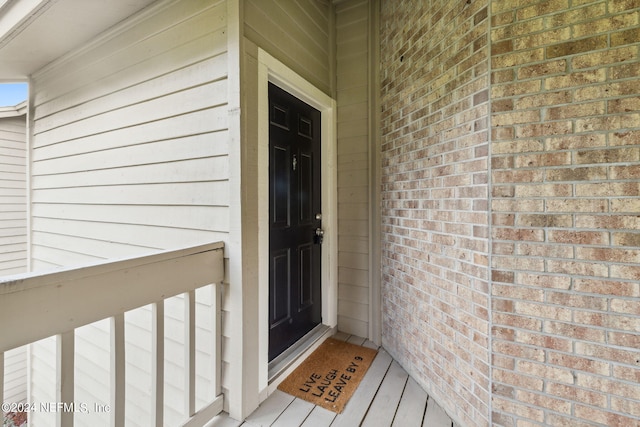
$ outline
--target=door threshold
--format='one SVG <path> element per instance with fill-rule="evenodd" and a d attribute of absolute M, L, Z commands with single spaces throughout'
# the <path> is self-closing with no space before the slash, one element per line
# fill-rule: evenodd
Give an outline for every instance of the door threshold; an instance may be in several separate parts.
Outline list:
<path fill-rule="evenodd" d="M 309 332 L 281 354 L 268 363 L 268 380 L 270 387 L 274 382 L 279 382 L 286 377 L 283 373 L 288 373 L 300 364 L 303 359 L 301 356 L 307 356 L 327 338 L 331 336 L 335 333 L 335 329 L 323 324 L 319 324 Z"/>

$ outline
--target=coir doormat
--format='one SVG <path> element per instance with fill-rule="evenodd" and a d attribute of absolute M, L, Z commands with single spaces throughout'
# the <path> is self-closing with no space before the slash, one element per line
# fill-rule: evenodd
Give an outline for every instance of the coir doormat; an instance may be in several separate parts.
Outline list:
<path fill-rule="evenodd" d="M 377 350 L 372 349 L 329 338 L 322 344 L 277 387 L 282 391 L 337 413 L 341 413 L 377 354 Z"/>

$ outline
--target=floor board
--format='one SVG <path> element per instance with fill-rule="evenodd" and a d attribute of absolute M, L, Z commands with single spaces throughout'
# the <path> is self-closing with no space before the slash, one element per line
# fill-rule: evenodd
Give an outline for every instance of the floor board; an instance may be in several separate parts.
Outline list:
<path fill-rule="evenodd" d="M 452 422 L 451 420 L 444 411 L 433 399 L 429 397 L 427 404 L 427 408 L 424 420 L 423 427 L 452 427 Z"/>
<path fill-rule="evenodd" d="M 328 427 L 332 424 L 337 414 L 322 407 L 316 406 L 311 412 L 307 418 L 301 426 L 302 427 Z"/>
<path fill-rule="evenodd" d="M 391 357 L 384 349 L 380 349 L 378 353 L 358 387 L 347 404 L 343 412 L 337 415 L 331 427 L 348 427 L 359 426 L 363 420 L 381 384 L 392 361 Z"/>
<path fill-rule="evenodd" d="M 265 427 L 272 426 L 276 420 L 286 409 L 293 401 L 295 398 L 292 396 L 282 392 L 279 390 L 275 390 L 245 421 L 241 426 L 248 427 Z"/>
<path fill-rule="evenodd" d="M 342 413 L 338 414 L 276 390 L 242 423 L 231 419 L 224 413 L 215 418 L 207 427 L 352 427 L 356 426 L 373 427 L 453 427 L 452 421 L 442 409 L 407 373 L 384 349 L 380 348 L 378 354 Z M 339 332 L 334 338 L 377 349 L 374 343 L 364 339 Z"/>
<path fill-rule="evenodd" d="M 423 421 L 427 403 L 428 395 L 416 382 L 416 381 L 409 377 L 393 422 L 392 427 L 420 427 Z"/>
<path fill-rule="evenodd" d="M 294 399 L 291 403 L 272 425 L 274 427 L 299 427 L 307 418 L 314 408 L 315 405 L 302 399 Z"/>
<path fill-rule="evenodd" d="M 398 407 L 409 375 L 404 370 L 397 362 L 393 361 L 390 366 L 378 391 L 375 396 L 368 412 L 362 424 L 365 427 L 387 427 L 392 425 Z"/>

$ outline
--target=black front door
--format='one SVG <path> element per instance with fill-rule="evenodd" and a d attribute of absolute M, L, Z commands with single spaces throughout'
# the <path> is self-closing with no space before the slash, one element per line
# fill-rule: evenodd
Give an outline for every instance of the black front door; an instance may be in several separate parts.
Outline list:
<path fill-rule="evenodd" d="M 269 130 L 270 220 L 269 317 L 269 360 L 272 360 L 321 322 L 321 238 L 316 231 L 321 229 L 320 112 L 274 85 L 269 83 Z"/>

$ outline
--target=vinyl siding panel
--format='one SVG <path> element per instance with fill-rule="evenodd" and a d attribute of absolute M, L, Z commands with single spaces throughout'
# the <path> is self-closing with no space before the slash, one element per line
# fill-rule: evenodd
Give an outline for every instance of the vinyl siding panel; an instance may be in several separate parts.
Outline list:
<path fill-rule="evenodd" d="M 227 92 L 226 77 L 226 5 L 222 2 L 177 2 L 146 19 L 35 76 L 33 163 L 33 261 L 35 270 L 109 258 L 127 246 L 132 253 L 198 243 L 214 239 L 223 240 L 228 230 Z"/>
<path fill-rule="evenodd" d="M 4 401 L 9 403 L 20 402 L 26 402 L 27 398 L 27 347 L 24 346 L 5 352 L 4 369 L 5 374 L 4 383 Z"/>
<path fill-rule="evenodd" d="M 336 8 L 337 70 L 337 90 L 338 184 L 339 244 L 338 263 L 338 279 L 339 283 L 338 306 L 338 326 L 341 331 L 365 337 L 369 336 L 369 178 L 368 96 L 369 92 L 368 79 L 368 1 L 348 1 L 339 4 Z"/>
<path fill-rule="evenodd" d="M 325 93 L 330 94 L 332 86 L 330 60 L 331 50 L 330 45 L 331 39 L 329 31 L 330 15 L 330 7 L 320 2 L 312 0 L 294 0 L 285 2 L 274 0 L 247 0 L 244 4 L 244 33 L 247 38 L 302 76 Z"/>
<path fill-rule="evenodd" d="M 26 163 L 27 152 L 26 141 L 26 122 L 25 115 L 0 118 L 0 276 L 25 272 L 27 268 L 27 216 Z"/>
<path fill-rule="evenodd" d="M 32 208 L 32 260 L 34 270 L 44 270 L 213 241 L 228 241 L 229 225 L 229 161 L 226 1 L 202 1 L 159 2 L 154 12 L 134 16 L 104 36 L 35 74 L 33 79 Z M 144 308 L 126 315 L 126 425 L 143 426 L 150 424 L 151 344 L 150 309 Z M 109 349 L 110 323 L 92 324 L 76 332 L 76 400 L 108 405 Z M 184 328 L 180 310 L 182 298 L 173 298 L 167 305 L 165 316 L 165 371 L 166 388 L 165 423 L 175 425 L 182 416 L 184 356 L 179 332 Z M 212 399 L 210 369 L 206 368 L 212 347 L 210 290 L 199 291 L 196 303 L 197 329 L 198 406 Z M 46 361 L 55 359 L 55 346 L 40 343 L 32 346 L 32 401 L 56 401 L 50 394 L 51 370 Z M 94 413 L 75 417 L 77 425 L 103 425 L 109 421 Z M 36 413 L 33 422 L 48 425 L 46 419 Z"/>
<path fill-rule="evenodd" d="M 15 117 L 0 117 L 0 276 L 22 273 L 27 271 L 27 208 L 26 159 L 27 155 L 26 136 L 26 116 L 17 112 Z M 4 356 L 4 402 L 25 402 L 27 398 L 27 347 L 21 347 L 6 352 Z"/>

